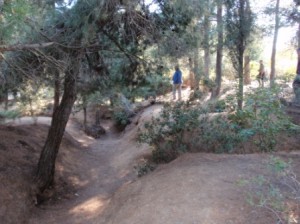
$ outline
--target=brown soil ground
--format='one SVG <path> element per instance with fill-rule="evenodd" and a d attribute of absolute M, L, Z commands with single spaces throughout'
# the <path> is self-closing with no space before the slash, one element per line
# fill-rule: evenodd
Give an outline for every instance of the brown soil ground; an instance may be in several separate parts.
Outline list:
<path fill-rule="evenodd" d="M 238 185 L 240 181 L 250 179 L 257 175 L 265 174 L 267 165 L 268 155 L 235 155 L 197 154 L 186 154 L 167 165 L 161 167 L 151 174 L 139 179 L 133 183 L 124 187 L 115 194 L 107 210 L 106 210 L 99 223 L 108 224 L 116 224 L 120 223 L 125 224 L 171 224 L 175 223 L 198 224 L 240 224 L 244 223 L 251 224 L 259 224 L 276 223 L 276 216 L 265 209 L 256 209 L 247 202 L 248 187 Z M 295 163 L 296 167 L 300 166 L 299 154 L 291 156 L 296 159 Z M 294 212 L 299 214 L 299 209 Z"/>
<path fill-rule="evenodd" d="M 154 115 L 159 113 L 162 105 L 153 105 L 137 115 L 131 125 L 122 133 L 115 133 L 110 121 L 103 121 L 102 125 L 108 130 L 106 135 L 96 140 L 85 135 L 81 130 L 76 116 L 70 119 L 61 149 L 58 156 L 56 171 L 56 179 L 54 188 L 48 191 L 50 199 L 38 206 L 34 206 L 35 197 L 30 195 L 32 179 L 41 149 L 45 139 L 50 122 L 50 118 L 38 118 L 38 125 L 33 125 L 31 119 L 26 118 L 17 120 L 13 123 L 0 127 L 0 178 L 1 182 L 0 199 L 0 223 L 10 224 L 19 223 L 37 224 L 41 223 L 52 224 L 130 224 L 172 224 L 223 224 L 252 223 L 263 224 L 276 223 L 276 218 L 274 214 L 266 209 L 252 207 L 247 201 L 248 188 L 237 184 L 242 180 L 266 174 L 266 164 L 270 154 L 234 155 L 222 155 L 198 153 L 184 155 L 169 164 L 160 165 L 155 171 L 137 179 L 136 171 L 133 167 L 143 156 L 148 155 L 150 151 L 149 146 L 137 144 L 135 140 L 139 128 Z M 298 175 L 300 171 L 300 153 L 293 151 L 298 149 L 300 138 L 296 137 L 282 140 L 280 147 L 284 152 L 275 154 L 285 159 L 292 159 L 294 168 Z M 293 208 L 293 216 L 290 223 L 295 223 L 300 213 L 298 208 Z"/>

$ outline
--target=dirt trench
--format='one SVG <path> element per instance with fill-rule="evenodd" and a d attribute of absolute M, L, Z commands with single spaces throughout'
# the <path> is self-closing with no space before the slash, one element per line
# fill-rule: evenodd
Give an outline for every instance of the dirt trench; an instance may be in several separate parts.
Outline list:
<path fill-rule="evenodd" d="M 146 109 L 138 116 L 134 123 L 123 132 L 118 134 L 117 133 L 109 132 L 103 137 L 97 140 L 87 136 L 83 132 L 78 129 L 78 124 L 71 119 L 68 124 L 67 131 L 80 145 L 81 150 L 73 150 L 72 153 L 62 151 L 64 160 L 58 163 L 62 165 L 57 166 L 57 176 L 64 178 L 67 184 L 66 188 L 69 188 L 68 197 L 56 198 L 56 201 L 51 201 L 34 208 L 32 215 L 28 223 L 33 224 L 47 223 L 64 224 L 84 224 L 97 223 L 101 218 L 101 214 L 115 192 L 122 186 L 130 183 L 136 179 L 137 177 L 134 167 L 135 162 L 143 155 L 148 152 L 149 146 L 136 143 L 137 130 L 145 121 L 150 119 L 152 115 L 160 111 L 161 105 L 155 105 Z M 46 118 L 39 118 L 38 122 L 46 124 L 51 121 Z M 111 123 L 108 122 L 104 124 L 106 129 L 110 129 Z M 29 123 L 30 120 L 23 119 L 19 124 Z M 70 170 L 64 170 L 66 166 Z"/>

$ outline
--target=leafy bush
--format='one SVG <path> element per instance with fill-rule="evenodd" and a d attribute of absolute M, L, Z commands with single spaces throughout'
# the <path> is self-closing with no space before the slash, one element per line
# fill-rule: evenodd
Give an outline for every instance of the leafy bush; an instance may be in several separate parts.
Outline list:
<path fill-rule="evenodd" d="M 204 78 L 202 82 L 203 82 L 203 84 L 204 88 L 208 90 L 209 91 L 211 91 L 214 87 L 215 89 L 216 85 L 214 81 L 208 78 Z"/>
<path fill-rule="evenodd" d="M 192 107 L 182 102 L 180 102 L 173 105 L 169 103 L 165 105 L 159 118 L 152 118 L 151 122 L 145 123 L 145 131 L 139 135 L 139 141 L 150 144 L 153 148 L 152 154 L 154 162 L 168 162 L 176 158 L 182 153 L 189 151 L 204 151 L 220 153 L 232 153 L 238 144 L 249 139 L 254 134 L 252 130 L 247 128 L 241 128 L 241 126 L 228 120 L 224 114 L 218 115 L 210 115 L 207 111 L 196 106 Z"/>
<path fill-rule="evenodd" d="M 218 101 L 213 101 L 209 103 L 209 107 L 211 112 L 224 112 L 226 109 L 226 104 L 225 100 L 216 100 Z"/>
<path fill-rule="evenodd" d="M 241 152 L 242 147 L 237 147 L 242 143 L 252 138 L 254 142 L 261 151 L 273 151 L 276 144 L 276 139 L 278 134 L 283 131 L 290 130 L 294 131 L 293 126 L 284 112 L 283 107 L 278 96 L 279 88 L 269 89 L 264 89 L 258 88 L 246 95 L 244 110 L 239 110 L 228 115 L 227 113 L 213 114 L 207 113 L 207 110 L 202 109 L 197 105 L 192 106 L 188 103 L 181 102 L 174 104 L 167 104 L 165 105 L 159 118 L 152 118 L 151 122 L 145 124 L 145 131 L 139 135 L 139 141 L 150 144 L 153 148 L 153 158 L 155 162 L 168 162 L 174 159 L 183 152 L 190 151 L 203 151 L 221 153 L 226 153 Z M 231 106 L 227 103 L 231 101 L 227 99 L 214 102 L 214 111 L 228 110 L 231 111 Z"/>
<path fill-rule="evenodd" d="M 115 121 L 117 126 L 121 129 L 123 129 L 130 123 L 130 119 L 129 118 L 128 113 L 125 113 L 127 112 L 120 110 L 122 111 L 116 111 L 113 113 L 113 117 Z"/>
<path fill-rule="evenodd" d="M 142 159 L 138 164 L 134 166 L 135 171 L 136 170 L 138 178 L 139 177 L 141 177 L 149 173 L 150 172 L 152 172 L 156 167 L 156 165 L 151 163 L 148 161 L 144 159 Z"/>
<path fill-rule="evenodd" d="M 231 153 L 235 152 L 236 147 L 238 144 L 247 140 L 252 136 L 253 136 L 253 132 L 249 129 L 243 129 L 238 125 L 229 121 L 226 117 L 222 116 L 217 116 L 214 118 L 206 121 L 203 118 L 200 124 L 200 130 L 198 142 L 198 145 L 204 145 L 209 152 L 222 153 Z"/>
<path fill-rule="evenodd" d="M 255 143 L 261 151 L 272 151 L 277 143 L 276 139 L 278 134 L 283 131 L 289 129 L 292 125 L 288 117 L 285 113 L 284 108 L 280 101 L 279 95 L 280 89 L 275 87 L 271 89 L 263 88 L 255 89 L 255 91 L 250 92 L 246 97 L 246 104 L 244 110 L 248 117 L 248 120 L 251 124 L 251 128 L 257 136 Z"/>
<path fill-rule="evenodd" d="M 252 138 L 255 144 L 260 150 L 265 152 L 274 150 L 277 142 L 276 140 L 278 135 L 283 131 L 289 131 L 289 133 L 296 133 L 294 127 L 289 120 L 288 116 L 285 114 L 284 107 L 280 102 L 279 92 L 280 94 L 280 88 L 276 87 L 271 89 L 263 88 L 254 89 L 245 96 L 245 105 L 243 110 L 238 110 L 228 115 L 228 120 L 225 116 L 215 119 L 213 119 L 209 122 L 200 122 L 201 130 L 204 130 L 201 134 L 201 139 L 211 151 L 220 152 L 233 152 L 236 145 L 251 138 Z M 224 101 L 219 101 L 222 109 L 229 111 L 235 110 L 235 106 L 231 107 L 231 103 L 235 104 L 235 98 L 231 96 L 228 96 L 225 101 L 226 108 L 224 108 Z"/>
<path fill-rule="evenodd" d="M 17 110 L 8 110 L 6 111 L 0 111 L 0 119 L 1 117 L 4 118 L 11 119 L 15 119 L 19 117 L 20 116 L 20 112 Z"/>
<path fill-rule="evenodd" d="M 152 118 L 151 122 L 145 123 L 145 131 L 139 135 L 139 141 L 150 144 L 154 148 L 153 153 L 153 160 L 156 162 L 168 162 L 176 158 L 180 154 L 187 151 L 188 148 L 187 143 L 183 142 L 184 133 L 192 130 L 199 126 L 199 110 L 196 108 L 189 108 L 188 104 L 182 102 L 178 102 L 175 104 L 165 104 L 163 109 L 159 118 Z"/>
<path fill-rule="evenodd" d="M 18 108 L 22 114 L 23 115 L 28 115 L 33 117 L 33 118 L 44 112 L 44 111 L 47 107 L 48 102 L 49 98 L 49 91 L 45 86 L 36 84 L 37 83 L 29 82 L 29 81 L 21 87 L 19 91 L 20 92 L 20 96 L 17 104 Z"/>
<path fill-rule="evenodd" d="M 289 120 L 288 116 L 285 114 L 284 107 L 280 102 L 279 91 L 281 90 L 277 87 L 269 89 L 270 88 L 260 88 L 254 89 L 245 95 L 245 105 L 243 110 L 238 110 L 227 117 L 232 123 L 237 125 L 241 128 L 250 130 L 255 135 L 254 142 L 258 148 L 262 151 L 270 151 L 274 150 L 277 142 L 276 140 L 279 133 L 283 131 L 292 130 L 293 126 Z"/>
<path fill-rule="evenodd" d="M 277 76 L 277 79 L 282 80 L 287 83 L 290 82 L 292 82 L 296 75 L 294 69 L 294 67 L 292 66 L 287 69 L 285 69 L 285 71 Z"/>
<path fill-rule="evenodd" d="M 182 153 L 189 151 L 205 151 L 221 153 L 224 152 L 233 152 L 236 145 L 252 136 L 253 132 L 247 129 L 243 130 L 237 125 L 230 122 L 223 116 L 212 116 L 198 106 L 191 107 L 187 103 L 179 102 L 173 105 L 171 104 L 166 104 L 163 109 L 159 118 L 152 118 L 151 122 L 145 123 L 145 131 L 139 135 L 139 141 L 142 142 L 147 143 L 153 147 L 152 155 L 154 162 L 168 162 L 176 158 Z"/>
<path fill-rule="evenodd" d="M 243 110 L 239 110 L 232 114 L 229 114 L 228 119 L 233 123 L 238 125 L 242 128 L 247 128 L 251 127 L 251 121 L 252 121 L 254 117 L 253 118 L 253 113 L 251 111 Z"/>
<path fill-rule="evenodd" d="M 154 76 L 147 76 L 146 79 L 147 83 L 153 92 L 154 92 L 158 95 L 162 95 L 167 93 L 167 92 L 171 90 L 171 85 L 169 77 L 156 75 L 152 75 Z"/>
<path fill-rule="evenodd" d="M 225 99 L 226 105 L 226 111 L 231 112 L 232 112 L 236 111 L 238 107 L 237 104 L 237 95 L 235 94 L 231 94 L 227 95 Z"/>
<path fill-rule="evenodd" d="M 196 100 L 200 100 L 204 95 L 203 92 L 202 92 L 199 90 L 194 90 L 193 92 L 192 90 L 189 96 L 189 101 L 192 102 Z"/>
<path fill-rule="evenodd" d="M 148 74 L 140 84 L 128 92 L 127 95 L 128 98 L 132 98 L 134 97 L 136 98 L 141 97 L 145 99 L 147 99 L 150 97 L 155 98 L 160 95 L 163 95 L 170 91 L 171 91 L 172 87 L 169 77 L 157 75 L 158 74 Z"/>

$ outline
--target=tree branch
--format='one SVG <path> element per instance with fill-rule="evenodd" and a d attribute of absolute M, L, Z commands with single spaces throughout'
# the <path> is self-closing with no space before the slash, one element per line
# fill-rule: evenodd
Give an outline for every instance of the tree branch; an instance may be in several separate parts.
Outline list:
<path fill-rule="evenodd" d="M 45 48 L 51 46 L 55 44 L 54 42 L 49 42 L 45 43 L 29 44 L 23 44 L 7 45 L 0 45 L 0 52 L 12 51 L 21 50 L 32 49 L 41 48 Z"/>

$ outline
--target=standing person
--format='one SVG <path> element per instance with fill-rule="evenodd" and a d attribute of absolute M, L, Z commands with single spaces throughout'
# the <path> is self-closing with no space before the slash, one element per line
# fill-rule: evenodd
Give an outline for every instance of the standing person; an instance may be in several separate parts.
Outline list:
<path fill-rule="evenodd" d="M 259 87 L 260 86 L 264 87 L 265 71 L 264 64 L 263 65 L 263 60 L 260 60 L 260 66 L 258 72 L 259 70 L 259 73 L 257 77 L 259 83 Z"/>
<path fill-rule="evenodd" d="M 175 72 L 172 79 L 173 81 L 173 100 L 176 100 L 176 88 L 178 91 L 178 99 L 181 100 L 181 93 L 182 77 L 182 72 L 180 70 L 178 65 L 176 65 L 175 68 Z"/>

